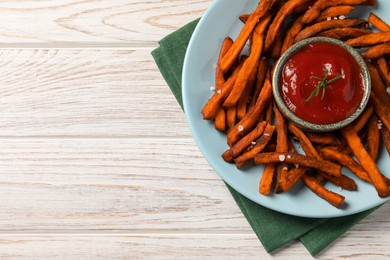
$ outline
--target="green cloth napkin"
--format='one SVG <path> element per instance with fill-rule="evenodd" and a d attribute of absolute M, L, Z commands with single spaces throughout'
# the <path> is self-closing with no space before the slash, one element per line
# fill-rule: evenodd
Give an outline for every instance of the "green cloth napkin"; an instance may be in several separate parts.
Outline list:
<path fill-rule="evenodd" d="M 227 186 L 230 192 L 264 247 L 267 252 L 271 252 L 294 240 L 300 240 L 312 256 L 316 255 L 324 249 L 353 226 L 372 212 L 374 209 L 357 214 L 340 218 L 322 219 L 305 218 L 288 215 L 273 211 L 255 203 L 243 196 L 228 185 Z M 186 49 L 192 34 L 199 20 L 190 23 L 173 33 L 167 36 L 159 42 L 159 47 L 152 52 L 152 55 L 163 76 L 180 105 L 183 109 L 181 90 L 181 80 L 182 68 Z"/>

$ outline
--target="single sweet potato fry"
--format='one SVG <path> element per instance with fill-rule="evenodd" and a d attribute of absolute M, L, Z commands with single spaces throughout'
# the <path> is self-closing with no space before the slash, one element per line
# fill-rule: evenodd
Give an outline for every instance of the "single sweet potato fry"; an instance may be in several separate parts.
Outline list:
<path fill-rule="evenodd" d="M 243 23 L 245 24 L 248 19 L 250 15 L 251 14 L 243 14 L 239 16 L 239 20 Z"/>
<path fill-rule="evenodd" d="M 347 28 L 336 28 L 324 31 L 316 35 L 317 36 L 324 37 L 328 37 L 336 39 L 343 40 L 352 38 L 356 38 L 370 33 L 372 32 L 364 29 L 358 28 L 345 27 Z"/>
<path fill-rule="evenodd" d="M 285 119 L 282 113 L 281 113 L 276 105 L 273 105 L 274 116 L 276 129 L 276 138 L 277 136 L 276 143 L 276 151 L 279 152 L 288 152 L 289 148 L 288 141 L 287 128 L 287 124 Z M 288 171 L 288 164 L 284 162 L 280 164 L 280 169 L 279 167 L 278 174 L 276 184 L 276 188 L 278 191 L 281 180 L 282 179 L 286 178 L 286 175 Z"/>
<path fill-rule="evenodd" d="M 215 74 L 215 91 L 216 91 L 220 90 L 225 82 L 225 78 L 223 73 L 219 67 L 218 63 L 223 57 L 227 52 L 229 50 L 233 43 L 233 41 L 230 37 L 226 37 L 223 41 L 221 47 L 217 63 Z M 215 118 L 214 125 L 217 130 L 221 131 L 225 131 L 226 129 L 226 114 L 224 109 L 220 108 L 215 116 Z"/>
<path fill-rule="evenodd" d="M 254 158 L 256 164 L 260 164 L 275 163 L 285 162 L 294 164 L 298 164 L 305 167 L 317 169 L 334 176 L 341 176 L 341 166 L 334 163 L 328 161 L 315 159 L 312 157 L 291 153 L 287 153 L 271 152 L 269 153 L 261 153 L 257 154 Z"/>
<path fill-rule="evenodd" d="M 249 98 L 253 89 L 254 88 L 257 74 L 259 62 L 257 62 L 255 66 L 251 72 L 248 76 L 248 79 L 244 90 L 241 97 L 240 98 L 237 105 L 237 117 L 239 120 L 243 118 L 247 112 L 248 110 L 249 102 Z"/>
<path fill-rule="evenodd" d="M 336 136 L 332 133 L 317 133 L 309 132 L 308 131 L 307 136 L 312 143 L 314 143 L 324 145 L 339 145 L 340 143 L 340 142 Z"/>
<path fill-rule="evenodd" d="M 340 206 L 344 203 L 345 197 L 343 196 L 328 190 L 322 186 L 319 182 L 310 175 L 308 174 L 304 174 L 301 178 L 307 187 L 320 197 L 322 198 L 337 208 L 342 207 Z"/>
<path fill-rule="evenodd" d="M 376 59 L 382 56 L 390 54 L 390 45 L 386 43 L 382 44 L 376 45 L 362 52 L 362 57 L 368 59 Z"/>
<path fill-rule="evenodd" d="M 241 155 L 234 160 L 237 167 L 237 168 L 241 168 L 248 162 L 254 158 L 254 156 L 262 151 L 271 139 L 274 131 L 276 127 L 268 124 L 267 125 L 261 137 L 257 140 L 256 139 L 256 143 L 252 148 Z"/>
<path fill-rule="evenodd" d="M 266 164 L 262 175 L 260 180 L 259 189 L 260 194 L 267 195 L 270 193 L 272 186 L 273 179 L 276 167 L 277 167 L 277 164 L 275 163 L 269 163 L 271 164 Z"/>
<path fill-rule="evenodd" d="M 375 1 L 359 0 L 318 0 L 305 14 L 302 20 L 303 24 L 309 24 L 311 23 L 319 17 L 321 16 L 321 12 L 326 9 L 332 6 L 351 5 L 349 6 L 364 5 L 368 5 L 373 6 L 376 4 L 376 0 Z"/>
<path fill-rule="evenodd" d="M 237 117 L 237 107 L 235 106 L 233 107 L 228 108 L 226 112 L 227 116 L 226 115 L 227 121 L 227 125 L 228 129 L 230 129 L 234 127 L 236 123 Z"/>
<path fill-rule="evenodd" d="M 240 155 L 244 150 L 252 145 L 256 144 L 255 140 L 257 140 L 263 133 L 266 127 L 267 123 L 267 122 L 263 121 L 258 123 L 256 127 L 249 133 L 239 141 L 235 144 L 228 150 L 223 153 L 222 156 L 223 159 L 228 162 L 234 162 L 234 159 Z"/>
<path fill-rule="evenodd" d="M 378 119 L 376 115 L 373 115 L 370 119 L 368 123 L 367 142 L 367 151 L 368 153 L 374 161 L 376 161 L 378 157 L 379 150 L 380 144 L 380 130 L 378 126 Z"/>
<path fill-rule="evenodd" d="M 358 48 L 368 47 L 371 46 L 390 42 L 390 32 L 376 32 L 368 34 L 356 38 L 350 39 L 345 42 L 348 44 L 353 47 Z"/>
<path fill-rule="evenodd" d="M 338 19 L 340 19 L 351 13 L 355 8 L 355 6 L 347 5 L 340 5 L 338 6 L 333 6 L 329 7 L 322 11 L 320 15 L 316 20 L 316 22 L 333 19 L 335 17 Z"/>
<path fill-rule="evenodd" d="M 390 130 L 388 128 L 384 127 L 382 127 L 381 130 L 382 135 L 382 139 L 385 145 L 387 151 L 390 157 Z"/>
<path fill-rule="evenodd" d="M 215 117 L 214 125 L 217 130 L 224 132 L 226 129 L 226 113 L 224 109 L 223 108 L 219 108 Z"/>
<path fill-rule="evenodd" d="M 372 105 L 368 105 L 364 110 L 360 116 L 355 120 L 354 124 L 354 128 L 356 132 L 360 132 L 361 129 L 365 126 L 369 119 L 373 114 L 374 113 L 374 109 Z"/>
<path fill-rule="evenodd" d="M 254 107 L 246 114 L 244 118 L 239 121 L 227 134 L 227 141 L 229 146 L 233 145 L 241 138 L 251 131 L 258 121 L 259 117 L 266 106 L 272 95 L 272 89 L 270 81 L 267 79 L 259 95 L 259 97 Z"/>
<path fill-rule="evenodd" d="M 233 45 L 233 41 L 230 37 L 226 37 L 223 41 L 221 47 L 219 55 L 217 62 L 215 73 L 215 89 L 216 91 L 220 90 L 225 82 L 225 79 L 224 74 L 220 68 L 218 63 L 220 62 L 220 61 L 225 55 L 231 47 Z"/>
<path fill-rule="evenodd" d="M 336 28 L 355 27 L 367 25 L 366 21 L 362 19 L 346 19 L 342 20 L 327 20 L 313 24 L 313 25 L 307 27 L 298 34 L 295 39 L 295 43 L 302 40 L 313 36 L 321 32 L 331 29 Z"/>
<path fill-rule="evenodd" d="M 231 107 L 236 105 L 245 89 L 248 84 L 250 77 L 251 73 L 256 73 L 257 69 L 257 65 L 260 57 L 263 50 L 263 45 L 265 34 L 266 29 L 271 19 L 271 15 L 267 15 L 259 23 L 256 27 L 253 34 L 252 40 L 253 42 L 249 58 L 245 61 L 241 70 L 240 71 L 233 88 L 226 99 L 223 104 L 224 107 Z"/>
<path fill-rule="evenodd" d="M 249 109 L 253 107 L 255 104 L 258 98 L 260 92 L 264 84 L 266 77 L 266 76 L 268 69 L 269 63 L 269 59 L 265 57 L 262 57 L 260 60 L 257 72 L 256 79 L 256 83 L 254 88 L 253 91 L 250 102 Z"/>
<path fill-rule="evenodd" d="M 344 175 L 338 176 L 334 176 L 326 174 L 322 172 L 318 172 L 325 180 L 330 182 L 343 189 L 346 190 L 352 191 L 357 190 L 357 186 L 354 180 Z"/>
<path fill-rule="evenodd" d="M 228 52 L 219 63 L 221 70 L 225 73 L 227 72 L 238 58 L 247 41 L 255 28 L 259 20 L 268 13 L 269 9 L 278 1 L 276 0 L 271 0 L 267 1 L 260 1 L 256 9 L 251 13 L 239 34 L 236 39 L 233 45 Z"/>
<path fill-rule="evenodd" d="M 383 32 L 390 31 L 390 26 L 376 15 L 375 14 L 371 12 L 367 20 L 368 20 L 369 24 L 370 23 L 380 31 L 385 31 Z"/>
<path fill-rule="evenodd" d="M 380 198 L 381 197 L 386 197 L 390 195 L 390 190 L 383 176 L 379 170 L 375 162 L 368 153 L 365 149 L 358 135 L 354 128 L 350 125 L 349 125 L 341 129 L 341 132 L 351 149 L 353 153 L 362 166 L 366 171 L 370 178 Z"/>
<path fill-rule="evenodd" d="M 302 130 L 294 124 L 290 122 L 288 125 L 288 128 L 294 135 L 298 140 L 303 150 L 306 154 L 306 155 L 314 158 L 320 160 L 322 160 L 322 158 L 317 151 L 313 145 L 310 140 Z"/>
<path fill-rule="evenodd" d="M 388 85 L 390 85 L 390 67 L 386 60 L 384 56 L 383 56 L 377 59 L 377 67 L 383 81 Z"/>

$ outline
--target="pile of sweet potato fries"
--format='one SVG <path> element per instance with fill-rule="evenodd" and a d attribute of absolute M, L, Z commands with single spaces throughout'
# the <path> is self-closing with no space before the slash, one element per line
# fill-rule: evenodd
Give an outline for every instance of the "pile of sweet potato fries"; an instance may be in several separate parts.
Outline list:
<path fill-rule="evenodd" d="M 330 182 L 346 190 L 356 190 L 357 186 L 352 178 L 342 174 L 341 167 L 346 167 L 359 178 L 373 185 L 380 197 L 390 196 L 390 179 L 383 175 L 377 167 L 376 162 L 382 141 L 390 154 L 390 26 L 372 12 L 367 20 L 346 17 L 359 5 L 376 6 L 376 0 L 261 0 L 252 14 L 243 14 L 239 18 L 243 23 L 243 27 L 235 41 L 227 36 L 222 43 L 215 73 L 215 91 L 202 110 L 204 120 L 213 120 L 216 129 L 226 133 L 229 149 L 221 155 L 226 162 L 235 163 L 239 169 L 250 163 L 265 165 L 259 185 L 259 192 L 267 196 L 273 189 L 277 193 L 286 192 L 299 180 L 320 197 L 339 209 L 344 203 L 345 197 L 324 187 L 324 182 Z M 322 133 L 306 132 L 287 120 L 281 113 L 273 101 L 271 76 L 274 62 L 294 43 L 313 36 L 331 37 L 339 39 L 359 50 L 366 61 L 371 76 L 372 86 L 369 103 L 359 118 L 349 125 L 337 131 Z M 293 142 L 298 142 L 305 154 L 298 154 L 294 147 Z M 249 43 L 249 54 L 245 55 L 244 48 Z"/>

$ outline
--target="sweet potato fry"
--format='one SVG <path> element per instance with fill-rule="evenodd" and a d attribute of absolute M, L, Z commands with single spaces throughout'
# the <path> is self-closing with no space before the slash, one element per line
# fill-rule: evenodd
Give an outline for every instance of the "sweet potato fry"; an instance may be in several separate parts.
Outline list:
<path fill-rule="evenodd" d="M 243 23 L 245 24 L 248 19 L 250 15 L 248 14 L 243 14 L 239 16 L 239 20 Z"/>
<path fill-rule="evenodd" d="M 368 105 L 362 113 L 356 120 L 353 125 L 356 132 L 360 132 L 361 129 L 365 126 L 369 119 L 372 115 L 374 113 L 374 109 L 373 106 L 369 105 Z"/>
<path fill-rule="evenodd" d="M 220 90 L 225 82 L 225 79 L 224 74 L 220 68 L 218 63 L 220 62 L 220 61 L 225 55 L 231 47 L 233 45 L 233 41 L 230 37 L 226 37 L 223 41 L 221 47 L 219 55 L 217 62 L 215 73 L 215 89 L 216 91 Z"/>
<path fill-rule="evenodd" d="M 269 59 L 265 57 L 263 57 L 262 59 L 261 57 L 259 64 L 256 79 L 256 83 L 254 88 L 253 91 L 250 102 L 249 109 L 253 107 L 255 104 L 258 98 L 260 92 L 264 84 L 266 76 L 268 69 L 269 63 Z"/>
<path fill-rule="evenodd" d="M 303 15 L 301 15 L 295 20 L 286 34 L 281 48 L 281 53 L 283 53 L 290 47 L 294 44 L 294 42 L 295 38 L 302 29 L 303 27 L 302 19 Z"/>
<path fill-rule="evenodd" d="M 244 136 L 251 131 L 257 122 L 259 117 L 266 106 L 272 95 L 272 89 L 270 81 L 267 79 L 259 95 L 259 97 L 254 107 L 246 114 L 244 118 L 239 121 L 227 134 L 227 141 L 229 146 L 234 145 L 240 138 Z"/>
<path fill-rule="evenodd" d="M 353 38 L 355 38 L 368 34 L 372 33 L 371 32 L 367 30 L 359 28 L 354 28 L 348 27 L 346 28 L 336 28 L 321 32 L 322 33 L 317 34 L 317 36 L 326 37 L 328 37 L 341 40 Z"/>
<path fill-rule="evenodd" d="M 303 150 L 306 154 L 306 155 L 314 158 L 320 160 L 322 160 L 321 156 L 319 154 L 309 139 L 303 131 L 293 123 L 289 123 L 288 125 L 288 129 L 293 133 L 298 140 L 301 145 Z"/>
<path fill-rule="evenodd" d="M 273 109 L 275 117 L 276 135 L 277 136 L 276 143 L 276 151 L 279 152 L 288 152 L 289 148 L 288 147 L 288 143 L 287 126 L 286 121 L 284 117 L 275 104 L 274 106 L 273 104 Z M 278 170 L 278 174 L 276 184 L 277 185 L 276 189 L 278 189 L 279 183 L 283 179 L 286 177 L 288 164 L 286 163 L 281 163 L 280 165 L 280 169 Z"/>
<path fill-rule="evenodd" d="M 346 190 L 352 191 L 357 190 L 357 186 L 354 180 L 344 175 L 338 176 L 333 176 L 326 174 L 322 172 L 318 172 L 325 180 L 330 182 L 343 189 Z"/>
<path fill-rule="evenodd" d="M 273 43 L 277 34 L 280 33 L 281 26 L 282 26 L 287 16 L 288 16 L 293 13 L 296 9 L 305 4 L 311 1 L 312 0 L 291 0 L 287 2 L 286 2 L 280 9 L 277 14 L 270 26 L 268 30 L 268 31 L 265 44 L 265 49 L 266 51 L 270 50 Z"/>
<path fill-rule="evenodd" d="M 227 125 L 228 129 L 231 129 L 236 124 L 237 116 L 237 107 L 236 106 L 228 108 L 226 112 L 227 116 L 226 115 L 227 121 Z"/>
<path fill-rule="evenodd" d="M 373 6 L 376 4 L 376 0 L 375 1 L 359 0 L 318 0 L 305 14 L 302 20 L 303 24 L 307 24 L 311 23 L 319 17 L 320 17 L 322 11 L 332 6 L 351 5 L 349 6 L 364 5 L 368 5 Z"/>
<path fill-rule="evenodd" d="M 355 6 L 347 5 L 341 5 L 337 6 L 331 6 L 327 8 L 321 12 L 319 17 L 315 20 L 318 22 L 322 21 L 327 20 L 333 19 L 335 17 L 339 19 L 343 18 L 344 17 L 352 12 L 355 8 Z"/>
<path fill-rule="evenodd" d="M 374 161 L 376 161 L 378 156 L 380 144 L 380 130 L 378 126 L 378 119 L 376 115 L 373 115 L 370 119 L 368 123 L 367 142 L 367 151 L 368 153 Z"/>
<path fill-rule="evenodd" d="M 372 33 L 348 40 L 346 43 L 353 47 L 358 48 L 367 47 L 371 46 L 390 42 L 390 32 L 375 32 L 377 33 Z"/>
<path fill-rule="evenodd" d="M 348 155 L 342 153 L 332 149 L 328 148 L 323 148 L 320 150 L 320 154 L 326 159 L 335 161 L 342 165 L 346 167 L 354 174 L 361 179 L 367 182 L 371 183 L 371 179 L 369 177 L 367 173 L 361 165 L 356 162 L 353 158 Z"/>
<path fill-rule="evenodd" d="M 390 157 L 390 130 L 388 128 L 384 127 L 381 128 L 382 139 L 385 145 L 387 151 Z"/>
<path fill-rule="evenodd" d="M 275 59 L 278 59 L 280 57 L 281 53 L 281 49 L 283 41 L 283 35 L 282 33 L 278 33 L 276 37 L 273 44 L 271 52 L 271 57 Z"/>
<path fill-rule="evenodd" d="M 383 81 L 388 85 L 390 85 L 390 66 L 387 62 L 384 56 L 383 56 L 377 59 L 377 67 Z"/>
<path fill-rule="evenodd" d="M 366 62 L 368 70 L 369 70 L 371 79 L 371 88 L 372 90 L 376 95 L 377 96 L 383 99 L 388 99 L 388 95 L 386 91 L 386 87 L 382 80 L 382 79 L 378 71 L 375 66 L 370 63 Z"/>
<path fill-rule="evenodd" d="M 374 161 L 365 149 L 360 139 L 357 134 L 357 133 L 351 125 L 349 125 L 341 129 L 342 134 L 346 140 L 353 153 L 362 166 L 366 171 L 370 178 L 380 198 L 381 197 L 386 197 L 390 195 L 390 191 L 384 178 Z"/>
<path fill-rule="evenodd" d="M 251 13 L 235 41 L 233 45 L 219 63 L 221 70 L 225 73 L 230 69 L 233 64 L 238 58 L 247 41 L 255 28 L 258 22 L 263 16 L 267 14 L 269 10 L 278 0 L 271 0 L 269 1 L 260 1 L 256 9 Z"/>
<path fill-rule="evenodd" d="M 220 90 L 216 91 L 203 108 L 202 111 L 203 119 L 208 120 L 215 118 L 216 115 L 224 100 L 229 94 L 234 85 L 235 81 L 242 66 L 242 64 L 238 67 L 237 67 L 229 79 L 228 79 Z"/>
<path fill-rule="evenodd" d="M 313 24 L 313 25 L 307 27 L 298 34 L 295 39 L 295 43 L 302 40 L 313 36 L 321 32 L 331 29 L 336 28 L 355 27 L 367 25 L 366 21 L 362 19 L 346 19 L 342 20 L 327 20 Z"/>
<path fill-rule="evenodd" d="M 370 23 L 380 31 L 387 32 L 385 31 L 390 31 L 390 26 L 376 15 L 375 14 L 371 12 L 367 20 L 368 20 L 369 24 Z"/>
<path fill-rule="evenodd" d="M 245 88 L 239 101 L 237 105 L 237 117 L 238 119 L 242 119 L 245 115 L 247 112 L 249 104 L 249 98 L 255 85 L 259 63 L 258 61 L 255 66 L 251 72 L 248 76 L 247 82 Z"/>
<path fill-rule="evenodd" d="M 269 153 L 261 153 L 257 154 L 254 158 L 256 164 L 260 164 L 275 163 L 285 162 L 294 164 L 298 164 L 305 167 L 317 169 L 334 176 L 341 176 L 341 166 L 328 161 L 315 159 L 312 157 L 305 156 L 300 154 L 288 153 L 271 152 Z"/>
<path fill-rule="evenodd" d="M 237 104 L 248 83 L 251 73 L 255 73 L 257 70 L 257 64 L 263 50 L 263 45 L 265 34 L 266 29 L 271 19 L 271 15 L 266 15 L 263 20 L 259 22 L 254 31 L 253 38 L 253 42 L 250 55 L 248 59 L 244 63 L 235 82 L 234 86 L 229 95 L 222 105 L 225 107 L 231 107 Z"/>
<path fill-rule="evenodd" d="M 217 130 L 224 132 L 226 129 L 226 113 L 224 109 L 223 108 L 219 108 L 215 117 L 214 125 Z"/>
<path fill-rule="evenodd" d="M 266 128 L 267 122 L 263 121 L 259 122 L 255 128 L 238 142 L 234 145 L 228 150 L 223 153 L 222 156 L 223 159 L 228 162 L 234 162 L 234 158 L 238 157 L 246 148 L 257 143 L 254 141 L 261 136 Z"/>
<path fill-rule="evenodd" d="M 335 146 L 340 144 L 340 142 L 336 136 L 334 134 L 330 133 L 317 133 L 309 132 L 308 131 L 307 136 L 312 143 L 314 143 L 324 145 L 335 145 Z"/>
<path fill-rule="evenodd" d="M 227 52 L 229 50 L 233 43 L 233 41 L 230 37 L 226 37 L 223 41 L 221 47 L 219 55 L 215 72 L 215 91 L 216 91 L 220 90 L 225 82 L 225 78 L 223 73 L 220 69 L 218 63 Z M 226 114 L 224 109 L 220 108 L 217 113 L 215 117 L 214 125 L 217 130 L 221 131 L 225 131 L 226 127 Z"/>
<path fill-rule="evenodd" d="M 299 167 L 293 167 L 292 169 L 288 170 L 288 172 L 284 178 L 280 180 L 279 184 L 282 190 L 286 192 L 291 189 L 294 184 L 306 173 L 307 169 L 308 168 L 300 166 L 296 165 Z"/>
<path fill-rule="evenodd" d="M 390 54 L 390 45 L 386 43 L 382 44 L 380 44 L 372 47 L 366 50 L 362 53 L 362 57 L 368 59 L 376 59 L 382 56 Z"/>
<path fill-rule="evenodd" d="M 343 196 L 328 190 L 322 186 L 321 186 L 319 182 L 312 177 L 312 176 L 308 174 L 304 174 L 301 179 L 302 179 L 306 186 L 310 189 L 316 194 L 328 202 L 332 205 L 338 208 L 340 208 L 343 203 L 344 203 L 345 197 Z"/>
<path fill-rule="evenodd" d="M 267 195 L 270 193 L 272 186 L 273 178 L 277 164 L 275 163 L 269 163 L 271 164 L 266 164 L 262 175 L 260 180 L 259 189 L 260 194 Z"/>
<path fill-rule="evenodd" d="M 248 162 L 254 158 L 254 156 L 262 151 L 271 139 L 274 131 L 275 130 L 275 126 L 267 124 L 267 125 L 261 137 L 257 140 L 256 139 L 256 143 L 252 148 L 241 155 L 234 160 L 237 167 L 237 168 L 241 168 Z"/>
<path fill-rule="evenodd" d="M 390 108 L 389 101 L 386 102 L 385 100 L 379 98 L 375 95 L 373 91 L 372 90 L 370 94 L 371 102 L 374 107 L 374 109 L 377 115 L 387 129 L 390 129 Z"/>
<path fill-rule="evenodd" d="M 272 119 L 273 103 L 272 101 L 269 101 L 267 107 L 267 109 L 265 111 L 265 121 L 266 121 L 270 124 L 272 123 Z M 272 100 L 272 97 L 271 98 Z"/>

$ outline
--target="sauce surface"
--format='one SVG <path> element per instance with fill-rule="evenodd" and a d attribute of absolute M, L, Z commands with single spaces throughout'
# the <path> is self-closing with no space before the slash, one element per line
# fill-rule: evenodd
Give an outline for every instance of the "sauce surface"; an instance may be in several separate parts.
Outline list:
<path fill-rule="evenodd" d="M 283 100 L 291 112 L 300 118 L 311 123 L 318 124 L 329 124 L 338 122 L 345 119 L 356 111 L 362 99 L 364 92 L 364 81 L 358 64 L 351 54 L 341 47 L 330 43 L 322 42 L 314 42 L 302 48 L 297 52 L 285 63 L 281 76 L 280 92 Z M 320 77 L 322 80 L 325 76 L 324 68 L 328 72 L 327 80 L 330 80 L 342 74 L 342 77 L 327 85 L 323 97 L 322 88 L 317 95 L 308 99 L 318 86 Z"/>

